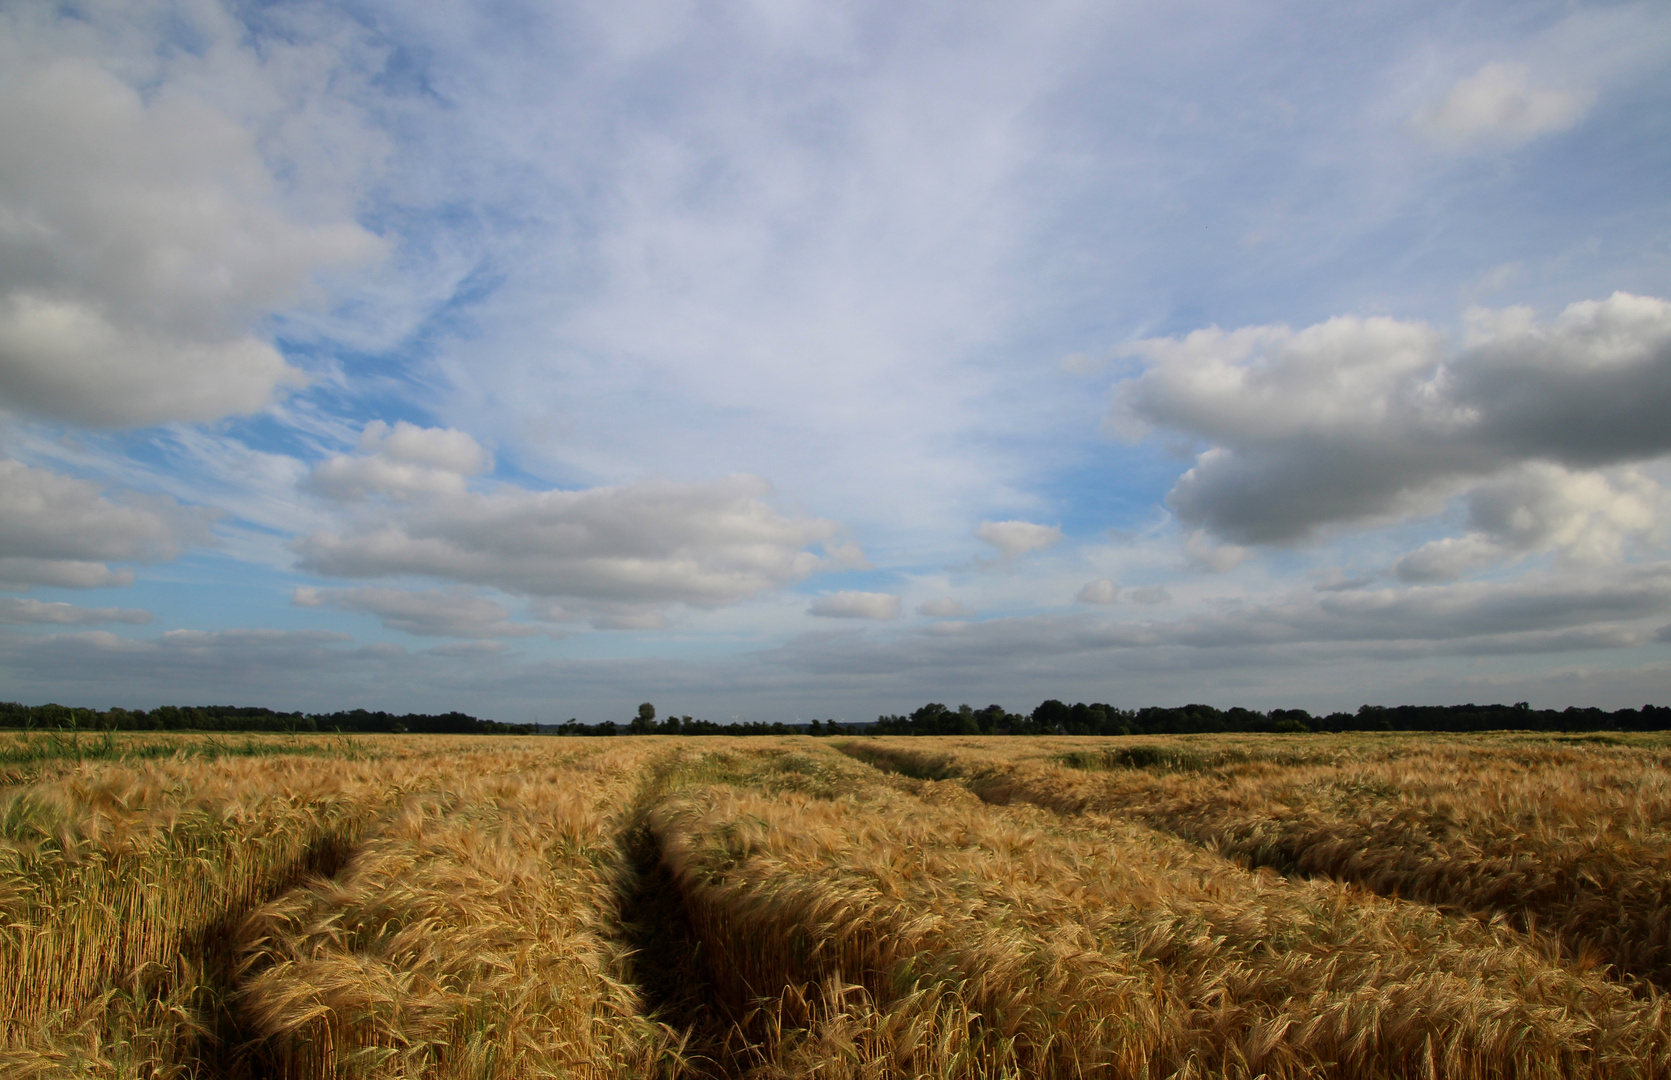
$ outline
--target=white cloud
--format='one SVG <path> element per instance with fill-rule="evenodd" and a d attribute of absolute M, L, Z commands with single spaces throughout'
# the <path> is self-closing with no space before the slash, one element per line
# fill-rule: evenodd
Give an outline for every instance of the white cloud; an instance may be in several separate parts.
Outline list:
<path fill-rule="evenodd" d="M 977 538 L 997 548 L 1003 561 L 1013 561 L 1030 552 L 1049 548 L 1061 540 L 1062 535 L 1059 527 L 1043 525 L 1016 520 L 987 521 L 980 524 L 974 532 Z"/>
<path fill-rule="evenodd" d="M 1467 497 L 1470 525 L 1501 543 L 1521 551 L 1556 548 L 1580 562 L 1595 563 L 1618 561 L 1627 538 L 1647 534 L 1663 523 L 1666 495 L 1655 482 L 1634 469 L 1620 469 L 1611 477 L 1601 472 L 1577 472 L 1554 465 L 1534 463 L 1473 489 Z"/>
<path fill-rule="evenodd" d="M 1076 602 L 1084 604 L 1111 605 L 1118 602 L 1120 587 L 1110 579 L 1101 579 L 1088 583 L 1082 587 L 1076 595 Z"/>
<path fill-rule="evenodd" d="M 97 484 L 0 458 L 0 583 L 13 588 L 37 584 L 73 587 L 92 587 L 132 583 L 131 573 L 111 570 L 105 563 L 109 560 L 155 562 L 173 559 L 188 545 L 208 542 L 211 513 L 187 508 L 168 498 L 127 493 L 115 501 L 104 496 Z"/>
<path fill-rule="evenodd" d="M 459 494 L 465 491 L 467 479 L 488 470 L 492 458 L 470 434 L 450 428 L 425 428 L 400 420 L 392 428 L 381 420 L 368 422 L 359 441 L 359 455 L 336 455 L 317 465 L 309 477 L 309 488 L 335 500 L 354 501 L 381 494 L 401 500 L 427 494 Z"/>
<path fill-rule="evenodd" d="M 0 623 L 30 624 L 83 625 L 115 622 L 133 624 L 145 624 L 152 620 L 152 614 L 146 610 L 108 607 L 104 608 L 87 608 L 63 602 L 48 602 L 12 597 L 0 597 Z"/>
<path fill-rule="evenodd" d="M 838 527 L 828 520 L 781 514 L 765 501 L 770 486 L 757 477 L 735 476 L 707 483 L 652 482 L 579 491 L 504 489 L 489 494 L 441 492 L 400 504 L 379 505 L 362 513 L 344 532 L 319 531 L 295 543 L 303 569 L 333 577 L 373 577 L 414 574 L 462 583 L 491 586 L 513 594 L 571 601 L 577 611 L 596 610 L 614 621 L 648 616 L 642 608 L 681 603 L 699 607 L 719 607 L 801 579 L 827 566 L 827 560 L 805 549 L 833 536 Z"/>
<path fill-rule="evenodd" d="M 939 618 L 950 617 L 966 617 L 974 613 L 964 604 L 952 597 L 935 597 L 920 603 L 915 610 L 920 615 Z"/>
<path fill-rule="evenodd" d="M 819 597 L 808 608 L 809 614 L 822 617 L 884 620 L 897 617 L 901 598 L 892 594 L 858 591 L 842 591 Z"/>
<path fill-rule="evenodd" d="M 1538 460 L 1577 472 L 1650 459 L 1671 451 L 1671 314 L 1671 302 L 1617 293 L 1605 301 L 1574 303 L 1550 323 L 1539 323 L 1523 310 L 1474 317 L 1468 346 L 1448 359 L 1439 335 L 1423 324 L 1384 319 L 1336 318 L 1298 332 L 1280 326 L 1198 331 L 1185 338 L 1138 341 L 1131 350 L 1149 361 L 1144 373 L 1118 383 L 1111 423 L 1131 433 L 1154 427 L 1170 428 L 1210 443 L 1170 492 L 1167 501 L 1182 522 L 1235 544 L 1286 543 L 1310 539 L 1324 526 L 1381 522 L 1435 510 L 1450 495 Z"/>
<path fill-rule="evenodd" d="M 1427 543 L 1398 559 L 1393 568 L 1400 580 L 1416 583 L 1452 581 L 1472 571 L 1491 566 L 1510 555 L 1503 546 L 1476 532 L 1460 537 L 1444 537 Z"/>
<path fill-rule="evenodd" d="M 1216 573 L 1226 573 L 1241 565 L 1248 557 L 1250 551 L 1246 547 L 1232 544 L 1216 543 L 1205 530 L 1197 529 L 1184 534 L 1184 565 L 1190 569 Z"/>
<path fill-rule="evenodd" d="M 1125 594 L 1127 599 L 1134 603 L 1149 606 L 1171 603 L 1172 597 L 1170 591 L 1162 586 L 1140 586 L 1128 589 Z"/>
<path fill-rule="evenodd" d="M 467 433 L 453 429 L 423 428 L 405 421 L 399 421 L 392 427 L 379 420 L 368 423 L 363 431 L 359 446 L 362 452 L 379 455 L 391 461 L 425 466 L 462 475 L 476 475 L 491 466 L 491 458 L 476 440 Z"/>
<path fill-rule="evenodd" d="M 541 633 L 540 627 L 508 621 L 509 609 L 470 590 L 454 589 L 415 591 L 373 587 L 330 589 L 301 587 L 293 594 L 292 603 L 298 606 L 313 607 L 328 605 L 341 609 L 365 612 L 377 616 L 384 627 L 420 636 L 441 636 L 467 638 L 525 637 Z"/>
<path fill-rule="evenodd" d="M 1468 572 L 1530 553 L 1553 551 L 1577 564 L 1600 564 L 1622 560 L 1631 541 L 1663 541 L 1666 522 L 1671 519 L 1671 502 L 1657 483 L 1631 468 L 1611 472 L 1575 472 L 1555 465 L 1533 463 L 1473 488 L 1464 498 L 1469 530 L 1463 537 L 1448 537 L 1433 541 L 1398 560 L 1393 570 L 1406 581 L 1451 580 Z"/>
<path fill-rule="evenodd" d="M 98 54 L 91 28 L 81 34 L 34 11 L 0 13 L 0 146 L 29 148 L 10 155 L 0 175 L 0 401 L 27 411 L 100 427 L 212 418 L 260 409 L 278 389 L 301 379 L 259 331 L 262 317 L 298 299 L 315 270 L 364 260 L 379 251 L 378 240 L 350 220 L 305 221 L 283 208 L 283 194 L 249 129 L 219 109 L 213 94 L 168 70 L 133 71 L 135 56 Z M 109 37 L 121 38 L 123 17 L 113 9 L 99 13 Z M 192 30 L 215 36 L 235 33 L 213 15 Z"/>
<path fill-rule="evenodd" d="M 558 64 L 514 41 L 483 72 L 479 56 L 439 48 L 449 73 L 469 88 L 516 73 L 518 86 L 541 86 L 539 115 L 502 113 L 503 97 L 472 94 L 471 136 L 540 151 L 496 177 L 513 178 L 517 231 L 483 260 L 512 272 L 488 306 L 501 319 L 449 350 L 443 366 L 476 415 L 449 414 L 474 430 L 500 430 L 506 454 L 544 474 L 604 483 L 646 474 L 694 478 L 739 470 L 769 475 L 787 491 L 817 491 L 820 509 L 865 527 L 870 544 L 910 550 L 921 563 L 955 558 L 957 523 L 994 515 L 993 488 L 1020 482 L 1028 467 L 1018 454 L 972 434 L 1021 433 L 1026 441 L 1063 436 L 1030 419 L 1044 414 L 1046 392 L 1020 366 L 971 363 L 977 350 L 998 346 L 1006 312 L 1031 302 L 1014 260 L 1040 207 L 1023 192 L 1038 181 L 1025 172 L 1040 132 L 1026 104 L 1047 99 L 1089 50 L 1069 19 L 1049 10 L 973 13 L 965 32 L 947 36 L 937 17 L 905 8 L 831 7 L 831 35 L 805 26 L 785 32 L 756 5 L 711 21 L 666 11 L 652 21 L 683 27 L 644 59 L 598 51 L 583 65 Z M 604 17 L 578 9 L 540 24 L 563 41 L 597 41 Z M 663 101 L 667 110 L 623 111 L 594 105 L 638 99 Z M 911 40 L 912 47 L 871 52 L 866 42 Z"/>
<path fill-rule="evenodd" d="M 1515 146 L 1546 133 L 1569 130 L 1581 120 L 1595 100 L 1594 92 L 1584 88 L 1560 89 L 1535 86 L 1526 64 L 1488 63 L 1472 75 L 1457 81 L 1442 102 L 1421 109 L 1410 118 L 1411 127 L 1428 140 L 1452 148 L 1482 145 Z"/>

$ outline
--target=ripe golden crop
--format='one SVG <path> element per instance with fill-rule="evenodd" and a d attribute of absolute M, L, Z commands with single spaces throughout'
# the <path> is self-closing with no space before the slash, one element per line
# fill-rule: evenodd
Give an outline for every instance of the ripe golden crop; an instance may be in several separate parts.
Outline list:
<path fill-rule="evenodd" d="M 232 744 L 177 739 L 173 751 L 33 758 L 0 798 L 0 1077 L 202 1077 L 852 1077 L 1671 1077 L 1671 1023 L 1662 989 L 1671 787 L 1665 749 L 1508 738 L 896 739 L 530 739 L 278 737 Z"/>

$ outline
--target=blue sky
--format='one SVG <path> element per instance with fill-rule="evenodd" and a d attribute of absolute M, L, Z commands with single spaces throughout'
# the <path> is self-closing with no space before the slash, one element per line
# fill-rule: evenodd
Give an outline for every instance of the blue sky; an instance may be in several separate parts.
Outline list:
<path fill-rule="evenodd" d="M 934 700 L 1027 709 L 1041 699 L 1353 709 L 1359 704 L 1529 700 L 1541 706 L 1664 704 L 1671 657 L 1671 12 L 1655 4 L 981 3 L 265 4 L 121 2 L 9 4 L 0 14 L 0 697 L 91 706 L 220 703 L 464 711 L 505 719 L 621 718 L 639 703 L 719 719 L 867 718 Z"/>

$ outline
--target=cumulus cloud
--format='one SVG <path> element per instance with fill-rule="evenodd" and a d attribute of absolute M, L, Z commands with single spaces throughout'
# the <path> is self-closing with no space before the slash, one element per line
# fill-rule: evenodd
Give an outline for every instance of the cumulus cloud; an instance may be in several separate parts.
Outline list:
<path fill-rule="evenodd" d="M 649 620 L 651 608 L 677 603 L 708 608 L 726 605 L 805 577 L 832 561 L 806 549 L 833 536 L 838 528 L 829 520 L 781 514 L 765 501 L 770 485 L 756 477 L 738 475 L 707 483 L 650 482 L 577 491 L 505 489 L 488 494 L 437 490 L 420 499 L 374 506 L 341 532 L 319 531 L 294 543 L 302 568 L 325 576 L 366 578 L 413 574 L 464 584 L 491 586 L 513 594 L 559 600 L 623 627 L 634 619 Z M 852 554 L 844 547 L 836 563 Z"/>
<path fill-rule="evenodd" d="M 1428 140 L 1451 149 L 1475 146 L 1516 146 L 1543 134 L 1568 130 L 1581 120 L 1595 100 L 1594 92 L 1586 89 L 1559 89 L 1536 86 L 1526 65 L 1501 62 L 1484 64 L 1477 72 L 1456 82 L 1442 102 L 1419 109 L 1410 119 L 1411 128 Z"/>
<path fill-rule="evenodd" d="M 1632 469 L 1613 470 L 1611 475 L 1595 472 L 1574 472 L 1553 464 L 1533 463 L 1473 488 L 1464 498 L 1469 529 L 1465 535 L 1434 540 L 1395 562 L 1394 571 L 1405 581 L 1451 580 L 1468 572 L 1529 553 L 1555 551 L 1564 559 L 1581 565 L 1620 561 L 1631 540 L 1650 540 L 1663 531 L 1667 515 L 1667 495 L 1655 482 Z"/>
<path fill-rule="evenodd" d="M 372 587 L 333 589 L 302 587 L 294 592 L 292 602 L 298 606 L 316 607 L 324 605 L 376 615 L 384 627 L 420 636 L 440 636 L 478 639 L 531 636 L 541 632 L 539 627 L 507 621 L 510 609 L 471 590 L 460 588 L 420 591 Z"/>
<path fill-rule="evenodd" d="M 392 427 L 379 419 L 365 425 L 356 455 L 335 455 L 314 468 L 308 480 L 311 490 L 341 501 L 355 501 L 381 495 L 401 500 L 427 494 L 458 494 L 465 491 L 467 478 L 485 472 L 491 465 L 491 456 L 470 434 L 450 428 L 425 428 L 400 420 Z"/>
<path fill-rule="evenodd" d="M 22 410 L 101 427 L 206 419 L 260 409 L 278 389 L 302 378 L 258 331 L 263 316 L 296 300 L 316 269 L 367 259 L 379 249 L 378 240 L 352 221 L 304 222 L 284 210 L 278 185 L 249 131 L 181 81 L 153 71 L 144 92 L 117 75 L 124 64 L 67 49 L 38 11 L 0 14 L 0 145 L 29 148 L 0 170 L 0 400 Z"/>
<path fill-rule="evenodd" d="M 1189 569 L 1214 573 L 1225 573 L 1236 568 L 1247 559 L 1249 552 L 1246 547 L 1216 542 L 1205 530 L 1197 529 L 1184 535 L 1184 565 Z"/>
<path fill-rule="evenodd" d="M 1162 586 L 1139 586 L 1126 590 L 1125 597 L 1130 601 L 1137 604 L 1149 606 L 1171 603 L 1172 597 L 1170 591 Z"/>
<path fill-rule="evenodd" d="M 1142 374 L 1117 384 L 1110 426 L 1136 437 L 1155 427 L 1176 430 L 1209 443 L 1167 497 L 1180 522 L 1232 544 L 1292 543 L 1309 539 L 1325 526 L 1373 523 L 1437 509 L 1447 497 L 1536 461 L 1575 473 L 1646 460 L 1671 452 L 1671 321 L 1671 302 L 1617 293 L 1606 300 L 1574 303 L 1552 322 L 1540 323 L 1525 310 L 1474 314 L 1469 340 L 1459 353 L 1448 357 L 1441 335 L 1421 323 L 1341 317 L 1296 332 L 1281 326 L 1201 330 L 1182 338 L 1139 341 L 1130 350 L 1149 361 Z M 1503 513 L 1481 492 L 1479 514 Z"/>
<path fill-rule="evenodd" d="M 952 597 L 936 597 L 925 601 L 918 605 L 916 610 L 919 615 L 938 618 L 951 617 L 966 617 L 974 613 L 962 603 Z"/>
<path fill-rule="evenodd" d="M 153 619 L 151 613 L 145 610 L 109 607 L 101 608 L 87 608 L 63 602 L 48 602 L 12 597 L 0 597 L 0 623 L 19 624 L 85 625 L 108 623 L 147 624 Z"/>
<path fill-rule="evenodd" d="M 901 599 L 893 594 L 858 591 L 842 591 L 818 597 L 808 608 L 809 614 L 823 617 L 885 620 L 897 617 Z"/>
<path fill-rule="evenodd" d="M 1080 589 L 1075 598 L 1079 604 L 1111 605 L 1118 602 L 1120 589 L 1116 583 L 1108 579 L 1102 579 L 1088 583 Z"/>
<path fill-rule="evenodd" d="M 97 484 L 0 458 L 0 582 L 9 588 L 25 588 L 35 584 L 69 587 L 93 587 L 131 584 L 132 572 L 109 569 L 107 560 L 157 562 L 174 558 L 188 545 L 208 542 L 209 513 L 184 507 L 170 498 L 127 493 L 113 500 L 105 496 Z"/>
<path fill-rule="evenodd" d="M 987 521 L 980 524 L 974 532 L 977 538 L 993 546 L 999 551 L 1001 560 L 1007 562 L 1015 560 L 1031 552 L 1048 548 L 1060 541 L 1062 535 L 1059 527 L 1042 525 L 1018 520 Z"/>

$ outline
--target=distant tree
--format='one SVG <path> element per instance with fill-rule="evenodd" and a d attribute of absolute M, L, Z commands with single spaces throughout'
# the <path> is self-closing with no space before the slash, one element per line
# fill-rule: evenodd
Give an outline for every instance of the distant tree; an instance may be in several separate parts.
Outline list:
<path fill-rule="evenodd" d="M 1036 732 L 1048 734 L 1060 731 L 1065 733 L 1072 718 L 1072 709 L 1057 699 L 1048 699 L 1034 709 L 1031 718 Z"/>
<path fill-rule="evenodd" d="M 652 703 L 645 702 L 639 706 L 636 718 L 630 723 L 629 730 L 634 734 L 647 734 L 652 733 L 656 730 L 655 723 L 656 710 Z"/>
<path fill-rule="evenodd" d="M 911 734 L 920 735 L 955 734 L 955 723 L 948 724 L 946 719 L 949 715 L 955 721 L 956 714 L 951 712 L 944 704 L 931 702 L 914 711 L 910 717 L 908 730 Z"/>

